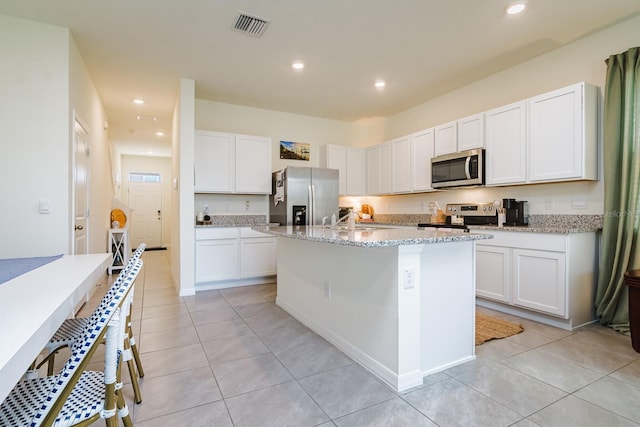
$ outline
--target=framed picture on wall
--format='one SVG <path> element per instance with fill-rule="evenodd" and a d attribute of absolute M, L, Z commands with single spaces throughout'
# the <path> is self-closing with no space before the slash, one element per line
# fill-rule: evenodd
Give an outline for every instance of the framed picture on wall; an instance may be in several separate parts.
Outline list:
<path fill-rule="evenodd" d="M 287 141 L 280 141 L 280 159 L 301 160 L 306 161 L 310 161 L 310 144 L 306 143 L 295 142 Z"/>

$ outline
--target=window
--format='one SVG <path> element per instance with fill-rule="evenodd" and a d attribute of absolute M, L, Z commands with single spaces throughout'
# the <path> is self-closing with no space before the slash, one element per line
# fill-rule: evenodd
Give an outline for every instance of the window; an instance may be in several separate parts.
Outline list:
<path fill-rule="evenodd" d="M 139 183 L 155 182 L 160 183 L 160 174 L 154 173 L 129 173 L 129 182 L 141 182 Z"/>

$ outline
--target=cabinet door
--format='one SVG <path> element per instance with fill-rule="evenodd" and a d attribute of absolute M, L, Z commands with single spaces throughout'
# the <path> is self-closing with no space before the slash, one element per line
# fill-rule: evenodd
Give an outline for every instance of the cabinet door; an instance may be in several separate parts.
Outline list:
<path fill-rule="evenodd" d="M 397 193 L 403 193 L 410 192 L 411 188 L 411 173 L 410 169 L 411 161 L 411 152 L 410 137 L 407 136 L 396 139 L 391 142 L 392 152 L 392 192 Z"/>
<path fill-rule="evenodd" d="M 512 275 L 513 291 L 512 304 L 564 317 L 567 313 L 566 304 L 566 281 L 565 254 L 563 253 L 533 250 L 513 249 Z"/>
<path fill-rule="evenodd" d="M 534 182 L 553 181 L 584 178 L 584 169 L 585 148 L 583 133 L 584 124 L 583 119 L 583 96 L 584 84 L 579 84 L 531 98 L 528 102 L 529 120 L 529 148 L 528 153 L 529 181 Z"/>
<path fill-rule="evenodd" d="M 365 195 L 365 150 L 362 148 L 347 147 L 346 152 L 346 194 L 352 196 L 360 196 Z"/>
<path fill-rule="evenodd" d="M 392 161 L 393 163 L 392 154 L 391 143 L 383 143 L 380 147 L 380 194 L 390 194 L 392 191 Z"/>
<path fill-rule="evenodd" d="M 194 191 L 199 192 L 233 192 L 235 189 L 235 137 L 229 134 L 201 131 L 195 132 L 194 153 Z"/>
<path fill-rule="evenodd" d="M 338 169 L 339 173 L 339 195 L 343 196 L 347 194 L 347 146 L 331 145 L 327 145 L 322 148 L 326 151 L 323 153 L 324 161 L 321 161 L 321 166 L 324 167 L 334 169 Z"/>
<path fill-rule="evenodd" d="M 246 278 L 276 275 L 276 238 L 272 237 L 266 238 L 249 238 L 241 239 L 241 277 Z"/>
<path fill-rule="evenodd" d="M 435 127 L 434 154 L 436 156 L 458 152 L 457 141 L 457 122 L 451 122 Z"/>
<path fill-rule="evenodd" d="M 381 149 L 380 145 L 377 145 L 366 148 L 366 156 L 367 192 L 368 195 L 376 195 L 380 194 L 380 155 Z"/>
<path fill-rule="evenodd" d="M 235 193 L 242 193 L 271 194 L 271 167 L 272 151 L 270 138 L 253 136 L 237 135 L 235 143 Z"/>
<path fill-rule="evenodd" d="M 510 299 L 509 287 L 510 283 L 510 248 L 477 245 L 476 250 L 476 296 L 508 303 Z"/>
<path fill-rule="evenodd" d="M 431 158 L 433 157 L 434 129 L 428 129 L 423 131 L 415 133 L 411 136 L 411 189 L 413 192 L 431 190 Z"/>
<path fill-rule="evenodd" d="M 524 101 L 492 110 L 486 113 L 486 157 L 487 162 L 486 177 L 486 185 L 496 185 L 524 183 L 526 178 L 526 106 Z"/>
<path fill-rule="evenodd" d="M 239 276 L 239 250 L 238 243 L 239 239 L 234 239 L 204 240 L 196 241 L 196 251 L 195 273 L 196 283 L 223 280 L 237 279 Z"/>
<path fill-rule="evenodd" d="M 458 120 L 458 151 L 462 151 L 466 150 L 484 148 L 485 144 L 484 125 L 484 114 L 478 114 Z"/>

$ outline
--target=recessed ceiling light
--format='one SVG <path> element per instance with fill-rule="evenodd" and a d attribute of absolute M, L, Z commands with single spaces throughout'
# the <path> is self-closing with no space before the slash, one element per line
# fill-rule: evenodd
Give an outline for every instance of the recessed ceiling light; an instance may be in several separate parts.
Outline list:
<path fill-rule="evenodd" d="M 139 98 L 137 98 L 133 100 L 134 103 L 140 105 L 144 104 L 144 100 Z"/>
<path fill-rule="evenodd" d="M 302 70 L 304 67 L 305 66 L 303 62 L 301 61 L 296 61 L 292 63 L 292 68 L 296 70 Z"/>
<path fill-rule="evenodd" d="M 526 2 L 522 1 L 520 2 L 512 3 L 505 8 L 505 12 L 510 15 L 512 15 L 520 13 L 524 11 L 526 7 Z"/>
<path fill-rule="evenodd" d="M 159 137 L 160 137 L 164 136 L 164 132 L 160 131 L 158 131 L 154 134 Z"/>
<path fill-rule="evenodd" d="M 378 79 L 374 84 L 375 87 L 379 89 L 384 88 L 386 86 L 386 82 L 383 80 Z"/>

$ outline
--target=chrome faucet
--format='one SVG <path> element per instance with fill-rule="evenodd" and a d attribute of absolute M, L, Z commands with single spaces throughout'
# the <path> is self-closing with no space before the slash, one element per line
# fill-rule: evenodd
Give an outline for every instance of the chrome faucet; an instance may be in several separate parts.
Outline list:
<path fill-rule="evenodd" d="M 360 215 L 352 209 L 349 209 L 349 212 L 345 215 L 337 220 L 332 226 L 336 226 L 343 222 L 347 221 L 347 229 L 351 229 L 355 228 L 355 216 L 358 216 L 360 219 Z"/>

